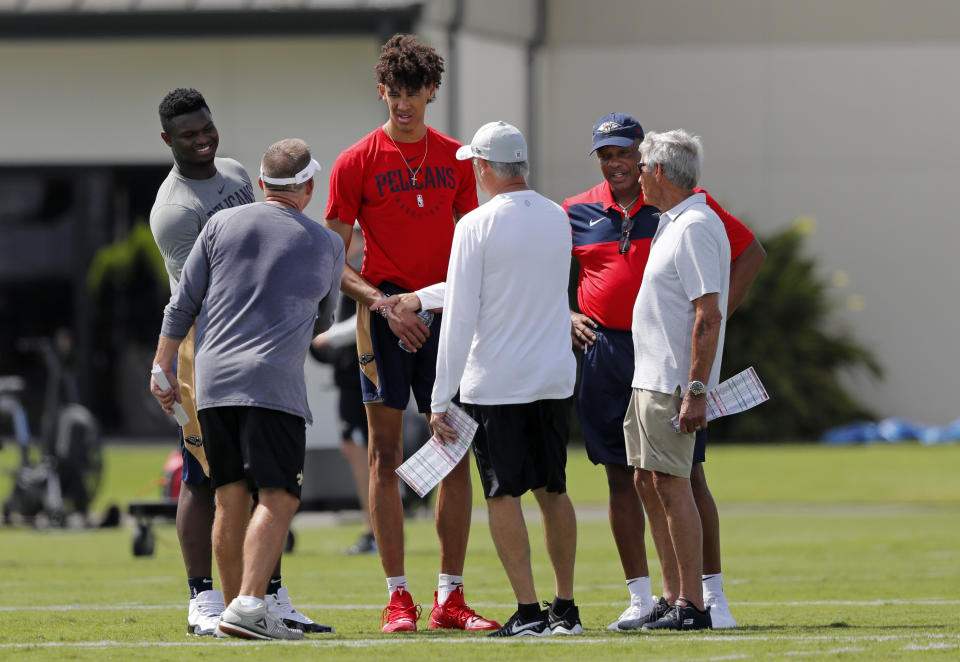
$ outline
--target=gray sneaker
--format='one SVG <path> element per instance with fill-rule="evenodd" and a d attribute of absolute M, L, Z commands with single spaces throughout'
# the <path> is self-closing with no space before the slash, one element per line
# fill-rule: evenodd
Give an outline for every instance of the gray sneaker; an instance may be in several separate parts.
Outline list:
<path fill-rule="evenodd" d="M 247 639 L 273 639 L 296 640 L 305 638 L 303 632 L 285 626 L 280 619 L 268 613 L 267 607 L 265 603 L 253 609 L 244 609 L 235 598 L 221 615 L 218 628 L 219 632 L 235 637 Z"/>

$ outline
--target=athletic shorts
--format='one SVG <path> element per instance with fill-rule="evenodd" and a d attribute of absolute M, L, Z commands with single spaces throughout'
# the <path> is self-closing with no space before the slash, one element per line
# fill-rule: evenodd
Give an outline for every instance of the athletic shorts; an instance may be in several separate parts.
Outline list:
<path fill-rule="evenodd" d="M 207 456 L 211 471 L 211 484 L 214 488 L 241 480 L 245 481 L 249 490 L 254 493 L 261 488 L 282 488 L 300 499 L 305 455 L 305 422 L 303 418 L 284 412 L 259 407 L 237 406 L 205 408 L 199 414 L 205 437 Z"/>
<path fill-rule="evenodd" d="M 191 485 L 201 485 L 207 483 L 209 479 L 200 463 L 192 453 L 187 450 L 183 438 L 182 428 L 178 428 L 180 439 L 180 446 L 182 458 L 183 458 L 181 476 L 183 483 Z"/>
<path fill-rule="evenodd" d="M 361 400 L 362 396 L 358 386 L 356 391 L 341 389 L 339 397 L 338 410 L 340 421 L 341 440 L 345 441 L 349 440 L 361 446 L 366 446 L 368 439 L 368 431 L 365 407 Z"/>
<path fill-rule="evenodd" d="M 624 436 L 624 421 L 632 393 L 632 384 L 634 369 L 634 350 L 632 332 L 599 326 L 594 330 L 596 337 L 595 342 L 584 351 L 581 365 L 580 384 L 576 402 L 588 457 L 595 464 L 628 465 Z M 706 430 L 696 432 L 696 443 L 693 462 L 705 462 Z"/>
<path fill-rule="evenodd" d="M 681 402 L 680 387 L 674 394 L 664 393 L 643 389 L 634 389 L 624 422 L 626 453 L 630 466 L 680 477 L 689 478 L 692 470 L 695 441 L 693 433 L 679 433 L 673 428 L 672 419 L 679 411 Z"/>
<path fill-rule="evenodd" d="M 486 405 L 462 404 L 463 409 L 480 424 L 472 444 L 486 498 L 510 495 L 518 498 L 527 491 L 544 488 L 549 492 L 566 493 L 565 475 L 566 451 L 569 435 L 569 399 L 557 400 L 544 400 L 520 404 Z"/>
<path fill-rule="evenodd" d="M 427 414 L 430 410 L 432 389 L 434 384 L 439 336 L 442 314 L 436 314 L 430 326 L 430 334 L 421 348 L 412 354 L 399 347 L 397 336 L 390 330 L 387 320 L 377 313 L 372 314 L 364 305 L 358 308 L 358 322 L 357 341 L 360 364 L 362 399 L 364 403 L 381 403 L 393 409 L 406 410 L 412 388 L 419 412 Z M 390 295 L 407 292 L 402 288 L 385 281 L 378 286 L 385 294 Z"/>

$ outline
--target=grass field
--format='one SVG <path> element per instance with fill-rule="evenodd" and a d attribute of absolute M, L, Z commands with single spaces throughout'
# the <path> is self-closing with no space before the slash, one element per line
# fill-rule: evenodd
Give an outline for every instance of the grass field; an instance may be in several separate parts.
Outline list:
<path fill-rule="evenodd" d="M 92 530 L 0 529 L 0 660 L 178 660 L 200 654 L 205 662 L 240 659 L 317 660 L 535 660 L 738 659 L 960 660 L 960 479 L 960 446 L 881 445 L 849 448 L 798 446 L 711 447 L 706 468 L 711 487 L 721 507 L 725 586 L 740 629 L 705 633 L 648 635 L 608 633 L 603 629 L 624 607 L 626 591 L 604 511 L 605 487 L 601 474 L 579 451 L 571 454 L 568 485 L 579 516 L 577 595 L 586 634 L 575 637 L 496 641 L 458 633 L 424 631 L 411 635 L 384 636 L 379 633 L 380 612 L 386 599 L 378 558 L 342 556 L 359 531 L 357 520 L 305 517 L 294 520 L 298 548 L 284 559 L 284 578 L 297 606 L 317 620 L 334 625 L 338 633 L 301 642 L 256 644 L 191 637 L 184 634 L 186 587 L 173 525 L 158 524 L 156 556 L 142 560 L 131 557 L 131 528 Z M 482 508 L 475 515 L 466 574 L 468 601 L 485 615 L 504 620 L 514 611 L 513 597 L 491 543 Z M 96 506 L 156 496 L 155 480 L 169 447 L 109 447 L 104 490 Z M 407 573 L 414 595 L 428 611 L 437 571 L 437 542 L 428 517 L 407 522 Z M 552 596 L 551 576 L 536 517 L 529 517 L 538 590 L 545 600 Z M 0 452 L 0 466 L 12 466 L 17 458 L 9 446 Z M 8 483 L 0 480 L 0 496 L 8 495 Z M 650 559 L 656 585 L 656 559 Z"/>

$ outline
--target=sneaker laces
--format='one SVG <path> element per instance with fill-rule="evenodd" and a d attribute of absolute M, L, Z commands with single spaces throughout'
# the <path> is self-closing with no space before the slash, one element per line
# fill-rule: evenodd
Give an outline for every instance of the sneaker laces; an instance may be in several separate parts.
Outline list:
<path fill-rule="evenodd" d="M 223 612 L 225 607 L 222 603 L 202 601 L 198 601 L 196 604 L 197 611 L 199 615 L 212 618 L 217 617 Z"/>
<path fill-rule="evenodd" d="M 287 619 L 296 621 L 305 624 L 312 624 L 313 622 L 310 618 L 297 611 L 293 605 L 286 587 L 281 587 L 276 594 L 272 594 L 268 595 L 268 609 L 280 615 L 281 619 Z"/>
<path fill-rule="evenodd" d="M 397 617 L 390 620 L 398 620 L 404 616 L 415 623 L 420 619 L 422 609 L 420 604 L 414 604 L 410 607 L 398 606 L 394 609 L 397 613 Z M 381 628 L 385 625 L 391 614 L 391 607 L 389 605 L 383 609 L 381 620 Z"/>
<path fill-rule="evenodd" d="M 451 617 L 459 623 L 469 625 L 471 619 L 479 619 L 475 611 L 463 602 L 456 604 L 450 605 L 449 597 L 440 607 L 442 613 Z"/>

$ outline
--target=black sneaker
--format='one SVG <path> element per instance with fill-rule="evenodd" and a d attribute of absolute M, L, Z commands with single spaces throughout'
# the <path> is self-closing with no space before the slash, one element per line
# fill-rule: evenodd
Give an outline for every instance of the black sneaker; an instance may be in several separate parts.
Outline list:
<path fill-rule="evenodd" d="M 638 618 L 620 620 L 607 629 L 614 629 L 618 631 L 627 631 L 639 629 L 646 623 L 651 623 L 658 620 L 667 614 L 671 607 L 661 595 L 651 612 L 642 615 Z"/>
<path fill-rule="evenodd" d="M 665 615 L 655 621 L 646 623 L 641 626 L 641 630 L 646 631 L 668 630 L 685 631 L 712 629 L 712 623 L 708 607 L 705 611 L 700 611 L 684 599 L 679 599 L 675 605 L 669 609 Z"/>
<path fill-rule="evenodd" d="M 544 602 L 544 606 L 548 606 L 547 615 L 548 625 L 550 634 L 568 635 L 573 634 L 581 634 L 584 632 L 579 616 L 579 611 L 577 606 L 573 605 L 567 608 L 563 614 L 557 614 L 554 610 L 554 606 L 550 603 Z"/>
<path fill-rule="evenodd" d="M 523 619 L 518 611 L 513 614 L 510 618 L 500 629 L 490 633 L 486 636 L 493 637 L 545 636 L 551 634 L 551 630 L 548 623 L 548 614 L 547 610 L 542 610 L 537 618 L 529 620 Z"/>

